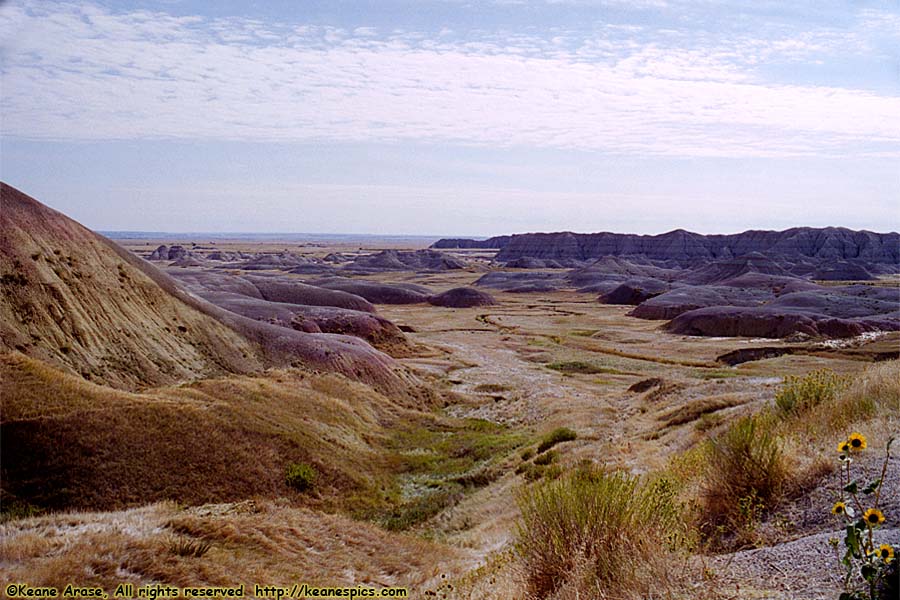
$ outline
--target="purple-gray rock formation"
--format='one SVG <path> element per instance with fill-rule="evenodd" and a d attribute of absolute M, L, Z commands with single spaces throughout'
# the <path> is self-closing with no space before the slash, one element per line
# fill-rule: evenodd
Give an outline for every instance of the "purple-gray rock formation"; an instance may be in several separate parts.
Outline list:
<path fill-rule="evenodd" d="M 488 306 L 496 304 L 495 299 L 489 293 L 469 287 L 460 287 L 451 289 L 440 294 L 435 295 L 429 298 L 429 303 L 436 306 L 455 308 L 465 308 L 481 306 Z"/>
<path fill-rule="evenodd" d="M 342 269 L 349 272 L 362 273 L 375 273 L 389 271 L 439 271 L 463 269 L 468 266 L 465 262 L 451 255 L 430 249 L 411 251 L 385 250 L 374 255 L 362 256 L 356 258 Z"/>
<path fill-rule="evenodd" d="M 567 273 L 558 271 L 554 272 L 529 271 L 524 272 L 491 271 L 479 278 L 474 284 L 480 287 L 485 287 L 502 291 L 552 291 L 570 286 L 565 278 Z"/>
<path fill-rule="evenodd" d="M 436 249 L 496 249 L 503 248 L 509 241 L 512 236 L 509 235 L 492 237 L 484 240 L 453 238 L 438 240 L 429 247 Z"/>
<path fill-rule="evenodd" d="M 669 283 L 651 278 L 636 278 L 627 280 L 610 291 L 601 295 L 598 299 L 601 303 L 621 305 L 638 305 L 652 298 L 660 295 L 668 291 L 671 287 Z"/>
<path fill-rule="evenodd" d="M 413 304 L 427 302 L 432 293 L 429 289 L 418 285 L 400 283 L 396 284 L 382 283 L 360 279 L 353 279 L 341 277 L 331 277 L 309 281 L 310 285 L 327 289 L 342 291 L 359 296 L 374 304 Z"/>
<path fill-rule="evenodd" d="M 607 256 L 640 255 L 655 261 L 666 261 L 678 266 L 688 267 L 718 259 L 726 259 L 757 252 L 772 257 L 784 257 L 792 261 L 808 258 L 817 262 L 855 259 L 870 263 L 888 264 L 897 267 L 900 263 L 900 233 L 877 233 L 829 227 L 821 229 L 809 228 L 795 228 L 782 231 L 751 231 L 727 235 L 704 235 L 678 230 L 656 236 L 607 233 L 578 234 L 569 232 L 551 233 L 533 233 L 513 235 L 497 254 L 496 260 L 505 262 L 524 257 L 558 260 L 566 259 L 585 260 Z"/>

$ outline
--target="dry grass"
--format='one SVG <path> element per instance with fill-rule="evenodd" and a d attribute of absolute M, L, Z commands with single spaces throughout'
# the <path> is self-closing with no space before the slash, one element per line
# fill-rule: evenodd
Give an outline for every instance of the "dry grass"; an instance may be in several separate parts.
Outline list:
<path fill-rule="evenodd" d="M 529 592 L 534 598 L 642 598 L 665 589 L 669 554 L 685 537 L 680 504 L 676 504 L 674 491 L 666 481 L 645 482 L 621 473 L 610 473 L 591 467 L 583 467 L 556 480 L 524 489 L 519 498 L 522 517 L 519 533 L 519 548 Z"/>
<path fill-rule="evenodd" d="M 791 478 L 792 472 L 785 458 L 782 441 L 776 433 L 770 419 L 755 415 L 740 419 L 709 444 L 701 495 L 703 520 L 701 527 L 716 546 L 740 546 L 753 542 L 754 526 L 763 514 L 776 506 L 783 496 L 786 482 Z"/>
<path fill-rule="evenodd" d="M 705 415 L 743 404 L 745 400 L 735 395 L 727 394 L 718 396 L 710 396 L 699 399 L 682 406 L 667 410 L 657 417 L 663 422 L 663 427 L 671 427 L 693 422 Z"/>
<path fill-rule="evenodd" d="M 333 585 L 409 586 L 413 592 L 434 585 L 441 572 L 458 575 L 467 564 L 466 554 L 411 537 L 388 533 L 371 525 L 307 509 L 293 508 L 272 502 L 251 501 L 234 504 L 209 505 L 183 510 L 169 502 L 121 512 L 99 513 L 71 513 L 19 521 L 0 527 L 0 576 L 6 581 L 27 581 L 33 585 L 63 586 L 71 581 L 100 586 L 111 593 L 117 584 L 128 581 L 139 585 L 155 582 L 181 586 L 264 584 L 284 585 L 304 581 L 314 585 Z M 177 548 L 207 548 L 204 552 L 180 552 Z M 179 547 L 173 547 L 173 539 L 179 540 Z"/>
<path fill-rule="evenodd" d="M 900 417 L 900 361 L 895 360 L 875 364 L 857 376 L 842 390 L 803 416 L 797 425 L 797 429 L 813 430 L 825 435 L 837 431 L 842 431 L 853 425 L 875 417 Z"/>

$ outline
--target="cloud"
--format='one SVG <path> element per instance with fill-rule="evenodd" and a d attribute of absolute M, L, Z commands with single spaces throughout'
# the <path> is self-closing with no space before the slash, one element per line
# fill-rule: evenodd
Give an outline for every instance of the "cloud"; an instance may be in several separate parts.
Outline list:
<path fill-rule="evenodd" d="M 369 27 L 352 30 L 303 24 L 282 25 L 237 18 L 178 17 L 151 11 L 115 13 L 93 5 L 39 3 L 0 7 L 0 32 L 5 36 L 2 45 L 2 134 L 18 138 L 79 140 L 173 138 L 267 141 L 397 142 L 408 141 L 589 150 L 620 154 L 675 156 L 900 156 L 900 97 L 832 86 L 774 84 L 761 78 L 754 66 L 775 56 L 783 60 L 813 60 L 851 43 L 847 38 L 829 34 L 771 39 L 697 40 L 678 31 L 648 37 L 639 29 L 608 28 L 589 37 L 493 32 L 467 36 L 398 32 L 386 36 Z"/>

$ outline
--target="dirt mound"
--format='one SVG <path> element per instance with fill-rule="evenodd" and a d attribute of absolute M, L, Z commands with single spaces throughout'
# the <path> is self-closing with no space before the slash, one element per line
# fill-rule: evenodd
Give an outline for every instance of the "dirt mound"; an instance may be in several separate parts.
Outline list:
<path fill-rule="evenodd" d="M 322 288 L 341 291 L 361 297 L 374 304 L 411 304 L 427 302 L 428 297 L 432 295 L 432 291 L 425 287 L 412 284 L 400 284 L 380 283 L 366 280 L 335 277 L 310 281 L 309 284 Z"/>
<path fill-rule="evenodd" d="M 564 268 L 572 265 L 565 265 L 558 261 L 550 259 L 551 260 L 540 259 L 529 257 L 523 257 L 505 263 L 504 266 L 508 268 L 529 269 Z"/>
<path fill-rule="evenodd" d="M 263 299 L 273 302 L 280 302 L 313 306 L 329 306 L 372 313 L 376 312 L 375 306 L 363 298 L 343 291 L 328 289 L 310 285 L 294 280 L 272 277 L 249 276 L 245 278 L 252 283 L 258 290 Z"/>
<path fill-rule="evenodd" d="M 290 271 L 300 268 L 306 268 L 311 269 L 315 272 L 328 272 L 332 268 L 319 259 L 288 252 L 282 252 L 275 254 L 261 254 L 244 261 L 222 265 L 221 268 L 236 269 L 248 271 L 271 270 Z"/>
<path fill-rule="evenodd" d="M 543 286 L 545 290 L 556 290 L 570 287 L 565 278 L 566 274 L 558 271 L 554 272 L 544 272 L 538 271 L 520 272 L 492 271 L 484 275 L 474 282 L 474 285 L 504 291 L 520 291 L 516 289 L 528 286 Z"/>
<path fill-rule="evenodd" d="M 601 303 L 623 305 L 637 305 L 649 299 L 657 296 L 669 290 L 671 286 L 667 283 L 654 278 L 642 278 L 638 279 L 630 279 L 608 292 L 600 296 L 598 299 Z"/>
<path fill-rule="evenodd" d="M 197 258 L 194 254 L 182 246 L 176 245 L 169 247 L 165 245 L 160 245 L 148 256 L 148 260 L 163 261 L 174 261 L 188 257 Z"/>
<path fill-rule="evenodd" d="M 488 306 L 497 304 L 496 300 L 489 294 L 480 290 L 467 287 L 461 287 L 452 289 L 436 295 L 429 298 L 429 303 L 438 306 L 454 308 L 466 308 L 480 306 Z"/>
<path fill-rule="evenodd" d="M 412 251 L 386 250 L 373 255 L 358 257 L 342 268 L 347 271 L 364 273 L 369 272 L 374 273 L 388 271 L 440 271 L 465 269 L 468 265 L 463 261 L 450 255 L 431 249 Z"/>
<path fill-rule="evenodd" d="M 864 318 L 835 318 L 820 313 L 773 306 L 749 307 L 715 306 L 686 312 L 673 319 L 666 327 L 670 332 L 687 335 L 724 337 L 741 336 L 749 337 L 780 338 L 801 334 L 817 337 L 846 338 L 873 331 L 900 331 L 900 315 L 876 315 Z"/>
<path fill-rule="evenodd" d="M 640 318 L 654 320 L 667 320 L 672 319 L 683 313 L 700 308 L 720 306 L 757 306 L 773 299 L 773 294 L 766 290 L 737 288 L 726 286 L 682 286 L 649 299 L 637 306 L 629 315 Z"/>
<path fill-rule="evenodd" d="M 781 265 L 773 259 L 759 253 L 751 253 L 746 255 L 717 261 L 695 270 L 680 279 L 682 282 L 693 285 L 708 285 L 730 280 L 749 273 L 753 273 L 783 277 L 789 277 L 790 273 Z"/>
<path fill-rule="evenodd" d="M 377 348 L 393 356 L 407 356 L 410 350 L 404 335 L 391 321 L 371 313 L 328 306 L 312 306 L 268 301 L 233 293 L 202 290 L 197 294 L 214 304 L 234 313 L 256 320 L 309 333 L 328 333 L 354 336 L 365 340 Z"/>

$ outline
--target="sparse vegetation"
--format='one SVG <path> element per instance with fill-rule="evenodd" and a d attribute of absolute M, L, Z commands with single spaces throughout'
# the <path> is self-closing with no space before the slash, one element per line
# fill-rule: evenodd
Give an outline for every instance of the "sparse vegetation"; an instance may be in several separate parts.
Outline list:
<path fill-rule="evenodd" d="M 557 445 L 557 444 L 577 439 L 577 433 L 571 429 L 565 427 L 561 427 L 552 431 L 542 438 L 537 448 L 538 454 L 542 453 Z"/>

